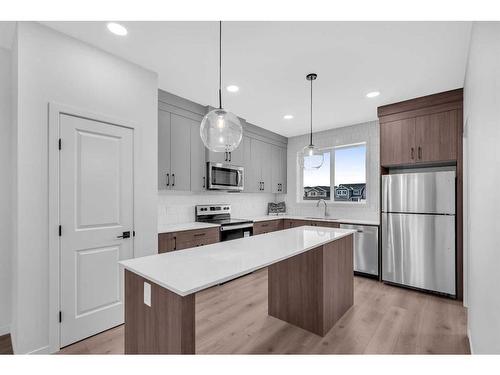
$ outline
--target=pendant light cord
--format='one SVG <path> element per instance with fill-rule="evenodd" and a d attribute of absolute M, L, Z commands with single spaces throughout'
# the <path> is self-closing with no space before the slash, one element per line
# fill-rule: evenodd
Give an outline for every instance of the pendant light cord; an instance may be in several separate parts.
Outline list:
<path fill-rule="evenodd" d="M 219 109 L 222 109 L 222 97 L 221 93 L 222 75 L 222 21 L 219 21 Z"/>
<path fill-rule="evenodd" d="M 311 101 L 310 110 L 311 108 L 310 115 L 310 146 L 314 145 L 313 144 L 312 137 L 312 132 L 313 114 L 313 81 L 311 78 L 310 83 L 311 81 L 310 98 L 310 103 Z"/>

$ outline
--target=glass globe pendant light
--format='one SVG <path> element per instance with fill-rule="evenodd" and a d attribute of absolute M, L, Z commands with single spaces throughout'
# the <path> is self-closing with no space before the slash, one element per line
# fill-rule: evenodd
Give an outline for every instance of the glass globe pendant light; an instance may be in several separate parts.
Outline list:
<path fill-rule="evenodd" d="M 311 102 L 310 125 L 310 141 L 309 145 L 305 146 L 302 153 L 300 160 L 302 165 L 304 169 L 309 170 L 319 169 L 323 164 L 324 159 L 323 152 L 321 151 L 315 146 L 313 144 L 312 120 L 313 110 L 312 103 L 313 81 L 317 79 L 317 74 L 311 73 L 306 76 L 306 80 L 310 81 L 311 85 L 310 84 L 311 90 L 310 96 Z"/>
<path fill-rule="evenodd" d="M 230 152 L 236 149 L 239 145 L 242 139 L 242 126 L 237 116 L 230 112 L 222 108 L 222 96 L 221 92 L 222 80 L 221 66 L 222 54 L 222 21 L 219 21 L 219 108 L 213 110 L 206 114 L 202 120 L 200 127 L 200 135 L 205 147 L 214 152 Z"/>

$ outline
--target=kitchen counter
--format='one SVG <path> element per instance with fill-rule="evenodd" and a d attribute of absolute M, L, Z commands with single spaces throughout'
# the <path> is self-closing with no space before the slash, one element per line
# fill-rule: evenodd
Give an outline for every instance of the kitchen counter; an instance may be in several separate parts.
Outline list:
<path fill-rule="evenodd" d="M 320 221 L 341 223 L 345 224 L 362 225 L 367 225 L 378 226 L 380 222 L 371 220 L 346 219 L 340 218 L 330 218 L 307 216 L 302 216 L 290 215 L 284 214 L 286 215 L 267 215 L 256 217 L 250 217 L 249 219 L 255 222 L 259 222 L 271 220 L 287 219 L 298 220 L 305 220 Z"/>
<path fill-rule="evenodd" d="M 353 305 L 354 278 L 353 273 L 353 230 L 334 228 L 303 226 L 260 235 L 134 259 L 119 262 L 125 269 L 125 354 L 195 354 L 195 336 L 196 316 L 195 293 L 262 268 L 268 267 L 268 314 L 321 336 L 325 335 L 334 325 Z"/>
<path fill-rule="evenodd" d="M 181 296 L 185 296 L 238 277 L 330 242 L 352 234 L 355 230 L 304 226 L 275 232 L 253 237 L 243 238 L 177 251 L 126 260 L 120 262 L 125 268 Z"/>
<path fill-rule="evenodd" d="M 380 222 L 368 220 L 346 219 L 328 218 L 300 216 L 286 215 L 266 215 L 255 217 L 244 217 L 244 219 L 252 220 L 254 222 L 259 222 L 271 220 L 288 219 L 332 222 L 357 225 L 367 225 L 378 226 Z M 202 229 L 215 227 L 219 227 L 219 224 L 215 224 L 199 222 L 187 222 L 189 223 L 171 224 L 162 224 L 158 225 L 158 233 L 169 233 L 190 230 Z"/>
<path fill-rule="evenodd" d="M 171 224 L 166 224 L 158 225 L 158 233 L 164 233 L 177 232 L 189 230 L 203 229 L 208 228 L 217 227 L 221 226 L 218 224 L 207 223 L 201 222 L 187 222 L 189 223 Z"/>

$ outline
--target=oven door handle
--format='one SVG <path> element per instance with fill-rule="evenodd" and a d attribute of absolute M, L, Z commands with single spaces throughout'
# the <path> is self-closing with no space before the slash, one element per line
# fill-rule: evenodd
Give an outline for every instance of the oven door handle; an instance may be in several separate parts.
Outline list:
<path fill-rule="evenodd" d="M 253 228 L 253 223 L 249 223 L 251 224 L 232 225 L 228 226 L 221 226 L 220 229 L 221 232 L 226 231 L 234 230 L 238 229 Z"/>

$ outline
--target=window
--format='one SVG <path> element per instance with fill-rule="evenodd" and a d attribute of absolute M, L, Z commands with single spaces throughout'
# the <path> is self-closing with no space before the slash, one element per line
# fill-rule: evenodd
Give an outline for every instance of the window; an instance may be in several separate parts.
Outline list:
<path fill-rule="evenodd" d="M 361 144 L 337 147 L 333 149 L 334 157 L 334 201 L 366 202 L 366 143 Z"/>
<path fill-rule="evenodd" d="M 331 193 L 330 162 L 330 152 L 325 150 L 323 164 L 319 169 L 311 170 L 303 170 L 303 200 L 317 200 L 321 199 L 330 200 Z M 303 163 L 307 165 L 307 155 Z"/>
<path fill-rule="evenodd" d="M 324 150 L 324 161 L 322 167 L 316 170 L 302 170 L 302 187 L 303 191 L 302 200 L 306 201 L 323 199 L 336 202 L 351 202 L 366 203 L 366 143 L 360 143 L 360 144 L 340 146 Z"/>

